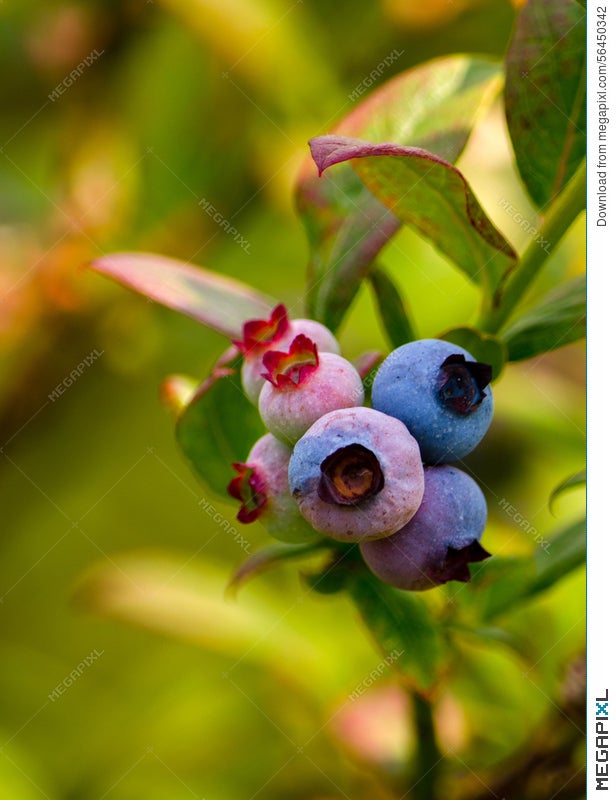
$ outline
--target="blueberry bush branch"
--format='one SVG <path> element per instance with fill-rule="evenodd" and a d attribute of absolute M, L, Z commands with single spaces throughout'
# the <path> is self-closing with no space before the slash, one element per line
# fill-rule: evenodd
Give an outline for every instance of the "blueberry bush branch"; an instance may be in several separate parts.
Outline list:
<path fill-rule="evenodd" d="M 439 778 L 442 768 L 443 755 L 440 751 L 436 737 L 433 706 L 424 696 L 416 692 L 411 692 L 412 712 L 417 744 L 416 752 L 411 754 L 410 761 L 412 768 L 408 783 L 408 790 L 416 800 L 436 800 L 439 796 Z"/>
<path fill-rule="evenodd" d="M 323 595 L 346 591 L 381 655 L 398 654 L 394 664 L 412 700 L 418 747 L 406 788 L 419 800 L 434 800 L 441 795 L 446 763 L 437 746 L 432 699 L 456 670 L 457 640 L 467 634 L 530 657 L 500 619 L 545 591 L 584 562 L 583 520 L 566 525 L 552 537 L 550 559 L 537 547 L 534 557 L 491 556 L 481 542 L 489 520 L 482 478 L 459 468 L 485 437 L 494 415 L 493 383 L 509 361 L 523 360 L 584 336 L 583 286 L 577 278 L 555 287 L 530 310 L 510 321 L 548 258 L 585 206 L 585 165 L 580 152 L 580 106 L 578 5 L 566 0 L 566 16 L 576 33 L 569 38 L 556 27 L 535 22 L 560 12 L 555 0 L 529 0 L 520 14 L 503 73 L 498 63 L 459 55 L 438 59 L 397 76 L 364 100 L 327 135 L 313 139 L 297 183 L 296 203 L 310 243 L 307 291 L 308 317 L 291 318 L 284 304 L 238 282 L 158 255 L 121 253 L 97 259 L 93 268 L 229 337 L 230 344 L 201 385 L 177 379 L 165 383 L 165 397 L 177 413 L 177 441 L 196 474 L 213 493 L 236 501 L 238 524 L 260 523 L 277 542 L 252 555 L 234 572 L 231 589 L 274 566 L 311 559 L 305 585 Z M 539 235 L 520 256 L 491 220 L 457 162 L 481 113 L 494 99 L 504 79 L 507 119 L 521 180 L 545 214 Z M 416 230 L 476 287 L 482 310 L 477 327 L 455 327 L 422 339 L 395 281 L 377 262 L 378 254 L 404 223 Z M 384 359 L 368 353 L 361 371 L 343 356 L 336 332 L 364 280 L 371 285 L 384 329 L 394 349 Z M 528 125 L 546 83 L 559 74 L 558 60 L 564 60 L 570 78 L 558 98 L 562 108 L 545 112 L 547 135 L 529 139 Z M 447 604 L 444 608 L 422 596 L 438 587 Z"/>

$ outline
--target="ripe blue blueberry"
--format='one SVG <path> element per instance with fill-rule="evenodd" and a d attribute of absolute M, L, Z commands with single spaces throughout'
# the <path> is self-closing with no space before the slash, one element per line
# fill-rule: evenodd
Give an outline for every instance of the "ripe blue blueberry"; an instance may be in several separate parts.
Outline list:
<path fill-rule="evenodd" d="M 469 475 L 449 465 L 425 468 L 425 488 L 422 502 L 417 512 L 401 530 L 385 539 L 361 544 L 360 549 L 367 566 L 383 581 L 400 589 L 419 591 L 429 589 L 452 580 L 467 582 L 470 578 L 469 563 L 480 561 L 490 556 L 479 543 L 487 521 L 487 507 L 483 493 L 477 484 Z"/>
<path fill-rule="evenodd" d="M 368 407 L 333 410 L 316 421 L 296 444 L 289 463 L 289 486 L 302 514 L 316 530 L 340 541 L 359 542 L 390 535 L 405 525 L 417 510 L 423 495 L 423 468 L 417 443 L 401 422 Z"/>
<path fill-rule="evenodd" d="M 458 346 L 442 340 L 426 339 L 409 343 L 394 350 L 385 360 L 377 372 L 372 389 L 372 401 L 373 407 L 402 421 L 418 441 L 424 461 L 429 465 L 459 460 L 472 451 L 485 435 L 493 416 L 493 397 L 489 385 L 492 370 L 489 365 L 476 362 L 470 353 Z"/>
<path fill-rule="evenodd" d="M 273 537 L 288 542 L 304 542 L 316 538 L 316 533 L 301 515 L 295 502 L 290 494 L 288 480 L 288 467 L 291 450 L 271 434 L 266 434 L 257 441 L 251 450 L 245 463 L 234 463 L 233 468 L 239 474 L 229 483 L 228 491 L 231 496 L 242 503 L 236 518 L 243 523 L 250 523 L 258 519 Z"/>
<path fill-rule="evenodd" d="M 263 373 L 266 380 L 259 397 L 259 411 L 268 430 L 287 444 L 294 444 L 318 418 L 329 411 L 361 405 L 364 399 L 363 385 L 360 376 L 352 364 L 340 356 L 332 353 L 319 353 L 316 344 L 300 333 L 292 342 L 288 352 L 273 350 L 268 351 L 263 358 Z"/>

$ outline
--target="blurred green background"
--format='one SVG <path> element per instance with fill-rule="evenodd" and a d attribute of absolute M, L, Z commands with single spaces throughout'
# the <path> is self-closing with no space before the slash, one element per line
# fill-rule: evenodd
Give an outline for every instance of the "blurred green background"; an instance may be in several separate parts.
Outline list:
<path fill-rule="evenodd" d="M 199 506 L 204 494 L 175 447 L 172 420 L 158 401 L 156 386 L 172 371 L 203 377 L 226 343 L 214 333 L 129 293 L 82 269 L 89 259 L 116 250 L 142 249 L 190 260 L 252 283 L 300 313 L 307 247 L 292 201 L 293 180 L 310 137 L 324 132 L 354 105 L 349 96 L 387 55 L 400 54 L 374 85 L 428 58 L 454 52 L 504 54 L 515 12 L 507 0 L 371 0 L 362 4 L 316 0 L 136 0 L 88 2 L 0 1 L 0 377 L 0 796 L 13 799 L 77 800 L 388 797 L 380 774 L 395 775 L 411 745 L 405 701 L 387 669 L 357 700 L 349 697 L 380 662 L 345 598 L 310 595 L 293 567 L 270 573 L 241 592 L 237 604 L 224 599 L 225 580 L 246 553 Z M 512 613 L 508 624 L 536 648 L 536 663 L 524 664 L 509 650 L 470 641 L 459 649 L 458 667 L 437 699 L 438 734 L 459 772 L 449 797 L 480 796 L 490 775 L 554 723 L 563 698 L 583 694 L 578 658 L 584 645 L 584 582 L 579 570 L 533 604 Z M 584 461 L 584 350 L 574 346 L 508 369 L 496 387 L 497 421 L 469 465 L 489 482 L 490 524 L 484 541 L 491 552 L 530 554 L 536 543 L 498 505 L 505 497 L 545 538 L 579 514 L 584 498 L 574 491 L 548 510 L 549 491 Z M 414 234 L 404 230 L 387 247 L 382 261 L 401 287 L 423 336 L 470 321 L 477 299 L 473 288 Z M 531 220 L 535 217 L 514 172 L 499 104 L 477 129 L 460 164 L 487 210 L 519 248 L 528 236 L 498 204 L 503 195 Z M 354 305 L 341 333 L 347 355 L 386 346 L 366 289 Z M 578 221 L 547 268 L 534 292 L 584 270 L 583 221 Z M 203 201 L 211 204 L 238 229 L 248 245 L 240 248 L 203 210 Z M 252 552 L 267 539 L 264 531 L 253 525 L 242 532 Z M 233 520 L 236 508 L 210 498 L 222 515 Z"/>

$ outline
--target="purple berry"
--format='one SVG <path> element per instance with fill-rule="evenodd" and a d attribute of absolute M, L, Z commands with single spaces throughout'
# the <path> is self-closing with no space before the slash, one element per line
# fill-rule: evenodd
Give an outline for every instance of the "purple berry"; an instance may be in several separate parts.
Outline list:
<path fill-rule="evenodd" d="M 266 426 L 273 434 L 286 443 L 294 444 L 316 420 L 329 411 L 361 405 L 364 399 L 364 392 L 361 379 L 353 365 L 340 356 L 330 353 L 319 353 L 315 344 L 305 336 L 301 334 L 294 339 L 288 352 L 268 351 L 263 358 L 264 374 L 267 381 L 263 387 L 259 399 L 259 411 Z"/>
<path fill-rule="evenodd" d="M 301 542 L 308 541 L 316 537 L 316 533 L 301 515 L 295 502 L 290 494 L 288 480 L 288 467 L 291 450 L 271 434 L 266 434 L 257 441 L 251 450 L 245 463 L 236 463 L 232 465 L 238 474 L 229 484 L 228 489 L 230 495 L 242 503 L 236 518 L 243 523 L 249 523 L 258 519 L 273 537 L 288 542 Z"/>
<path fill-rule="evenodd" d="M 425 463 L 434 464 L 459 460 L 472 451 L 485 435 L 493 416 L 493 399 L 490 387 L 491 369 L 489 365 L 476 362 L 468 352 L 459 346 L 440 340 L 426 339 L 412 342 L 397 348 L 385 360 L 377 372 L 372 389 L 372 401 L 373 407 L 402 421 L 417 440 Z"/>
<path fill-rule="evenodd" d="M 288 348 L 295 337 L 300 334 L 304 334 L 314 342 L 320 351 L 339 354 L 340 350 L 338 343 L 332 333 L 322 324 L 313 320 L 305 319 L 289 320 L 285 306 L 281 304 L 274 308 L 269 320 L 250 320 L 243 325 L 243 340 L 234 342 L 244 355 L 241 372 L 242 384 L 245 392 L 251 401 L 256 405 L 265 380 L 263 376 L 263 355 L 271 349 L 281 350 Z"/>
<path fill-rule="evenodd" d="M 360 407 L 333 411 L 319 418 L 297 443 L 289 464 L 289 486 L 301 512 L 316 530 L 340 541 L 360 542 L 390 535 L 407 523 L 418 509 L 423 495 L 423 470 L 418 445 L 401 422 L 372 409 Z"/>
<path fill-rule="evenodd" d="M 449 465 L 425 468 L 425 491 L 419 510 L 403 528 L 388 538 L 363 544 L 360 548 L 366 564 L 383 581 L 400 589 L 420 591 L 454 580 L 466 582 L 470 579 L 469 563 L 480 561 L 490 556 L 479 543 L 487 521 L 487 507 L 483 493 L 477 484 L 469 475 Z"/>

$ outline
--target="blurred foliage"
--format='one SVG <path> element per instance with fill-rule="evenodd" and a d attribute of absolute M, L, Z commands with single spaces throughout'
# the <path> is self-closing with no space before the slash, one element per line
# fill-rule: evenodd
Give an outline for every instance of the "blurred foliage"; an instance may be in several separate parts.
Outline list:
<path fill-rule="evenodd" d="M 81 271 L 83 263 L 112 250 L 144 249 L 196 262 L 251 283 L 300 312 L 308 250 L 292 205 L 292 184 L 310 137 L 324 133 L 353 105 L 349 95 L 393 49 L 401 53 L 392 69 L 398 72 L 430 57 L 459 51 L 503 57 L 515 10 L 506 0 L 425 3 L 384 0 L 364 4 L 246 0 L 223 4 L 199 0 L 6 1 L 0 4 L 0 98 L 0 364 L 1 644 L 0 793 L 15 800 L 122 800 L 130 798 L 386 798 L 379 775 L 398 776 L 409 742 L 405 707 L 388 669 L 369 679 L 382 660 L 359 631 L 351 605 L 339 595 L 319 597 L 298 580 L 292 565 L 269 573 L 228 606 L 223 589 L 230 570 L 267 537 L 253 527 L 230 537 L 203 506 L 233 522 L 234 507 L 205 496 L 176 450 L 172 425 L 152 388 L 172 371 L 203 377 L 226 345 L 224 338 Z M 448 798 L 478 796 L 486 783 L 508 797 L 519 796 L 512 775 L 528 774 L 525 798 L 546 797 L 557 770 L 582 763 L 579 654 L 584 644 L 583 577 L 579 569 L 554 588 L 507 612 L 507 636 L 499 635 L 500 618 L 458 642 L 456 667 L 437 702 L 437 736 L 467 778 L 451 782 Z M 465 461 L 474 475 L 490 476 L 488 550 L 503 556 L 530 558 L 537 544 L 506 509 L 508 503 L 546 539 L 573 526 L 583 506 L 582 492 L 566 492 L 549 512 L 550 491 L 582 468 L 584 457 L 583 348 L 572 346 L 508 367 L 495 388 L 498 416 L 482 447 Z M 421 336 L 468 324 L 477 291 L 416 234 L 403 229 L 384 248 L 380 265 L 399 287 Z M 514 171 L 499 103 L 475 131 L 459 165 L 493 220 L 520 250 L 529 238 L 500 202 L 504 196 L 531 222 L 537 217 Z M 386 347 L 368 289 L 361 290 L 340 334 L 348 356 Z M 584 271 L 583 224 L 580 220 L 555 253 L 528 300 Z M 550 734 L 558 758 L 540 774 L 527 761 Z M 203 209 L 209 202 L 250 244 L 242 249 Z M 438 590 L 428 600 L 446 617 L 449 593 Z M 471 587 L 454 586 L 460 608 Z"/>

